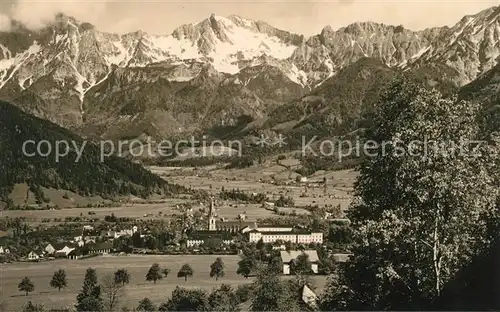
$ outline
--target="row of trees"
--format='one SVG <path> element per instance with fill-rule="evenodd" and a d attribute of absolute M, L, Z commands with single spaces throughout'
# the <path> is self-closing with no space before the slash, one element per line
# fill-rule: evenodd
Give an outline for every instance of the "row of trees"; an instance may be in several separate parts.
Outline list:
<path fill-rule="evenodd" d="M 164 277 L 166 278 L 171 271 L 167 268 L 161 268 L 158 263 L 154 263 L 150 268 L 146 276 L 146 281 L 152 281 L 155 283 L 160 280 Z M 210 277 L 215 277 L 217 281 L 220 278 L 224 276 L 224 264 L 221 258 L 219 256 L 210 266 L 210 274 L 209 272 Z M 193 276 L 194 272 L 192 268 L 189 264 L 184 264 L 180 269 L 177 274 L 177 278 L 184 278 L 186 282 L 188 278 Z"/>
<path fill-rule="evenodd" d="M 153 281 L 156 285 L 156 282 L 168 276 L 170 272 L 170 269 L 160 267 L 159 263 L 154 263 L 150 268 L 145 276 L 147 281 Z M 55 271 L 49 285 L 59 291 L 67 286 L 68 284 L 67 278 L 65 270 L 61 269 Z M 112 280 L 113 284 L 124 286 L 130 282 L 130 273 L 125 269 L 119 269 L 112 276 Z M 215 277 L 217 280 L 224 276 L 224 264 L 221 258 L 219 256 L 210 266 L 210 277 Z M 19 291 L 25 292 L 26 296 L 35 290 L 34 284 L 29 277 L 24 277 L 18 285 Z M 188 278 L 193 276 L 194 272 L 192 268 L 189 264 L 184 264 L 177 273 L 177 278 L 184 278 L 186 282 Z M 93 279 L 93 274 L 88 277 Z M 111 280 L 106 282 L 106 284 L 111 283 Z M 88 270 L 87 274 L 91 274 Z"/>

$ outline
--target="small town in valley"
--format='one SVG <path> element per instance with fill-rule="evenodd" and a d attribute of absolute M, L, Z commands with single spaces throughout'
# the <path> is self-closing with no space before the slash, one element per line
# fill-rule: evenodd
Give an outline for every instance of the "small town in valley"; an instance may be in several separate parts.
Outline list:
<path fill-rule="evenodd" d="M 156 263 L 169 270 L 180 270 L 184 264 L 190 265 L 195 273 L 186 282 L 208 290 L 213 288 L 210 265 L 219 258 L 224 262 L 224 276 L 213 282 L 228 283 L 235 288 L 250 287 L 262 266 L 273 263 L 275 272 L 283 279 L 293 278 L 300 272 L 311 278 L 311 284 L 301 286 L 301 303 L 313 309 L 322 288 L 326 285 L 328 276 L 336 267 L 344 265 L 349 258 L 350 224 L 343 212 L 350 200 L 350 189 L 357 172 L 349 170 L 329 174 L 338 175 L 338 182 L 329 182 L 330 176 L 306 179 L 295 175 L 285 175 L 250 181 L 243 177 L 238 180 L 223 176 L 235 171 L 222 168 L 200 169 L 194 178 L 189 168 L 150 167 L 152 171 L 164 176 L 168 174 L 173 181 L 197 191 L 167 199 L 148 200 L 129 198 L 120 203 L 105 200 L 94 204 L 76 206 L 77 196 L 67 192 L 50 199 L 54 202 L 61 200 L 74 203 L 73 208 L 60 208 L 51 203 L 37 206 L 35 196 L 28 186 L 20 184 L 15 186 L 15 193 L 25 193 L 18 207 L 8 211 L 3 224 L 5 229 L 0 240 L 0 257 L 5 271 L 3 284 L 18 283 L 19 275 L 8 268 L 22 268 L 22 274 L 33 273 L 28 276 L 35 285 L 49 284 L 48 275 L 53 268 L 63 268 L 67 274 L 68 286 L 52 294 L 64 295 L 61 300 L 66 308 L 74 304 L 74 297 L 67 292 L 71 289 L 77 292 L 86 266 L 95 268 L 98 273 L 113 274 L 123 269 L 131 275 L 131 283 L 139 283 L 139 288 L 127 291 L 126 299 L 121 304 L 138 304 L 142 290 L 150 289 L 153 295 L 161 283 L 148 283 L 145 276 L 150 266 Z M 186 283 L 169 275 L 163 277 L 161 284 L 174 290 L 176 285 Z M 36 289 L 27 296 L 50 307 L 49 302 L 37 293 Z M 14 297 L 13 303 L 23 307 L 25 297 Z M 277 164 L 274 160 L 260 166 L 265 171 Z M 278 163 L 294 163 L 294 159 L 280 159 Z M 32 206 L 23 206 L 32 202 Z"/>

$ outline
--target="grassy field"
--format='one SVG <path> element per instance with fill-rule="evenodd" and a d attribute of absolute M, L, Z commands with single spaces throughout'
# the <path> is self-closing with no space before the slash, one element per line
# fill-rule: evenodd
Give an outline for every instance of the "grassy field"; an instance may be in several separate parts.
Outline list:
<path fill-rule="evenodd" d="M 178 212 L 175 208 L 176 205 L 186 202 L 188 200 L 176 199 L 171 199 L 159 204 L 126 204 L 119 207 L 86 208 L 64 208 L 57 210 L 7 210 L 2 212 L 3 217 L 12 217 L 43 218 L 56 218 L 75 217 L 80 215 L 87 216 L 90 211 L 96 213 L 91 217 L 96 217 L 102 219 L 107 215 L 111 215 L 113 213 L 119 217 L 143 218 L 145 214 L 152 214 L 155 216 L 160 212 L 167 214 Z"/>
<path fill-rule="evenodd" d="M 45 304 L 46 308 L 60 308 L 72 306 L 75 302 L 76 296 L 80 289 L 84 278 L 85 270 L 89 267 L 95 268 L 100 278 L 106 274 L 111 273 L 121 268 L 126 268 L 131 275 L 131 282 L 126 287 L 126 295 L 123 299 L 122 306 L 132 307 L 136 306 L 139 300 L 148 297 L 157 305 L 167 300 L 170 296 L 173 289 L 178 285 L 183 287 L 194 288 L 199 287 L 210 291 L 213 287 L 225 283 L 235 287 L 239 285 L 252 282 L 252 278 L 246 279 L 236 274 L 237 264 L 240 258 L 236 256 L 221 256 L 225 265 L 225 277 L 217 281 L 209 277 L 209 266 L 217 256 L 202 255 L 162 256 L 149 256 L 129 255 L 127 256 L 105 256 L 80 260 L 59 260 L 37 263 L 18 263 L 1 265 L 1 287 L 2 301 L 7 302 L 7 310 L 12 311 L 19 311 L 24 304 L 28 301 Z M 145 275 L 151 265 L 155 262 L 171 270 L 170 276 L 154 284 L 145 280 Z M 65 269 L 68 277 L 68 287 L 60 292 L 48 286 L 54 271 L 60 268 Z M 29 276 L 35 285 L 35 291 L 27 296 L 17 290 L 17 285 L 24 276 Z M 186 282 L 182 279 L 177 278 L 176 273 L 184 263 L 189 263 L 194 271 L 194 276 Z M 322 291 L 327 278 L 323 276 L 316 276 L 312 278 L 318 291 Z"/>

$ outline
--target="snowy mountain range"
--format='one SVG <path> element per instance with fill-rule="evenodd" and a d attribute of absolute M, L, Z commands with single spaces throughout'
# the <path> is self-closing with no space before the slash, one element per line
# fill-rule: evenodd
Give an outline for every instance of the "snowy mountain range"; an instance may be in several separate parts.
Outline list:
<path fill-rule="evenodd" d="M 345 72 L 355 63 L 356 73 L 370 77 L 359 66 L 367 63 L 372 70 L 374 63 L 359 61 L 368 57 L 376 60 L 383 73 L 402 71 L 411 72 L 432 85 L 446 84 L 458 88 L 486 75 L 497 65 L 500 52 L 500 7 L 492 7 L 471 16 L 466 16 L 452 27 L 440 27 L 417 31 L 408 30 L 401 26 L 393 26 L 369 22 L 352 24 L 335 31 L 327 25 L 318 35 L 308 38 L 276 28 L 264 22 L 249 20 L 235 15 L 226 17 L 213 15 L 197 23 L 182 25 L 168 35 L 152 35 L 139 31 L 123 35 L 101 32 L 92 25 L 61 14 L 55 17 L 53 22 L 42 29 L 34 31 L 13 20 L 10 32 L 0 32 L 0 98 L 11 101 L 28 112 L 85 134 L 106 137 L 131 137 L 143 134 L 161 136 L 200 131 L 205 132 L 215 128 L 240 125 L 241 120 L 251 120 L 262 125 L 276 124 L 268 116 L 278 116 L 282 105 L 298 105 L 295 110 L 303 112 L 290 117 L 300 121 L 307 117 L 301 105 L 305 105 L 303 99 L 327 90 L 329 85 L 338 85 L 339 73 L 344 72 L 343 77 L 351 77 Z M 329 110 L 334 120 L 343 120 L 338 112 Z"/>

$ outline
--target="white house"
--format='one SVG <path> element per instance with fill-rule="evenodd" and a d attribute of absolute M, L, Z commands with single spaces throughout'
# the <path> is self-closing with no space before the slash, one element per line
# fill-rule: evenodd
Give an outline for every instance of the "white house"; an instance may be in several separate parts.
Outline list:
<path fill-rule="evenodd" d="M 296 260 L 299 255 L 306 254 L 309 256 L 309 260 L 311 263 L 311 268 L 314 273 L 318 273 L 318 266 L 319 260 L 317 252 L 314 250 L 306 250 L 302 251 L 298 250 L 300 251 L 281 251 L 280 253 L 283 266 L 283 274 L 287 275 L 291 274 L 290 269 L 291 262 Z"/>
<path fill-rule="evenodd" d="M 84 239 L 84 243 L 87 244 L 96 243 L 96 238 L 94 237 L 85 237 Z"/>
<path fill-rule="evenodd" d="M 297 242 L 297 234 L 290 232 L 259 232 L 258 230 L 254 230 L 250 232 L 249 233 L 249 242 L 255 242 L 255 243 L 261 240 L 262 238 L 263 243 L 273 243 L 277 241 L 281 241 L 295 243 Z"/>
<path fill-rule="evenodd" d="M 37 260 L 41 257 L 33 251 L 31 251 L 28 255 L 28 260 Z"/>
<path fill-rule="evenodd" d="M 301 244 L 307 244 L 314 243 L 323 244 L 323 233 L 319 232 L 305 232 L 283 231 L 270 231 L 262 232 L 258 230 L 260 229 L 256 229 L 248 232 L 249 236 L 249 242 L 257 242 L 262 239 L 263 243 L 273 243 L 277 241 L 287 241 L 292 243 Z"/>
<path fill-rule="evenodd" d="M 65 246 L 61 249 L 56 251 L 55 254 L 58 256 L 62 256 L 67 257 L 68 255 L 71 251 L 75 250 L 75 248 L 67 247 L 69 246 Z"/>
<path fill-rule="evenodd" d="M 49 243 L 45 248 L 46 249 L 44 249 L 47 254 L 51 255 L 55 253 L 56 249 Z"/>

